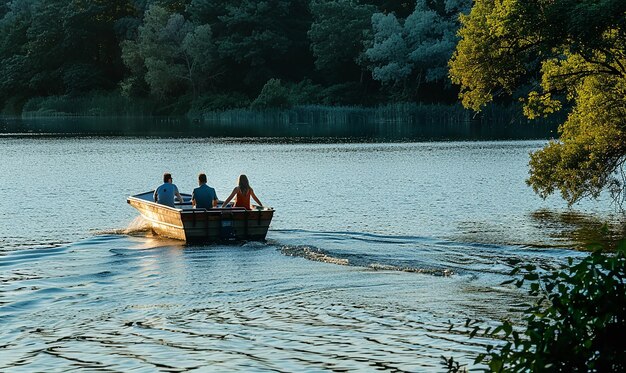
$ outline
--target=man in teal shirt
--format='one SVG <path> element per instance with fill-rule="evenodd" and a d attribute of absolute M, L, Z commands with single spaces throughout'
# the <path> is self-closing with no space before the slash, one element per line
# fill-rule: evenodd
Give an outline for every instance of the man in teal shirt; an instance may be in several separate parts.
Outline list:
<path fill-rule="evenodd" d="M 218 199 L 214 188 L 208 186 L 206 174 L 202 173 L 198 175 L 198 181 L 199 187 L 194 189 L 192 195 L 192 203 L 195 208 L 200 208 L 209 209 L 217 206 Z"/>
<path fill-rule="evenodd" d="M 177 187 L 173 182 L 172 177 L 170 173 L 164 173 L 163 178 L 164 183 L 155 190 L 154 195 L 154 201 L 160 204 L 166 205 L 171 207 L 175 207 L 175 202 L 174 197 L 177 197 L 181 203 L 185 201 L 180 194 Z"/>

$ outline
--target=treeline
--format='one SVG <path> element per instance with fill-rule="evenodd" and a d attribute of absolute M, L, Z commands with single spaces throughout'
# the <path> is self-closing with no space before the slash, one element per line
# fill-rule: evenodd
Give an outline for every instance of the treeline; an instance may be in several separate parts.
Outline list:
<path fill-rule="evenodd" d="M 369 0 L 13 0 L 0 6 L 0 107 L 5 114 L 42 110 L 43 103 L 88 96 L 107 97 L 105 102 L 117 102 L 115 96 L 154 104 L 143 105 L 158 114 L 175 114 L 236 108 L 265 109 L 307 104 L 369 106 L 398 102 L 451 103 L 456 101 L 458 92 L 449 82 L 447 64 L 458 41 L 459 14 L 469 12 L 472 0 L 428 0 L 406 1 Z"/>

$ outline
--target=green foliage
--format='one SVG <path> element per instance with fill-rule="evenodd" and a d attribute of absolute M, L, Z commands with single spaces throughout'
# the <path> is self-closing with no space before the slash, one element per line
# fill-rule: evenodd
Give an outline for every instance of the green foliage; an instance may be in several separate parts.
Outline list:
<path fill-rule="evenodd" d="M 100 93 L 96 92 L 91 94 L 78 96 L 52 96 L 31 98 L 23 106 L 22 116 L 27 117 L 75 116 L 113 116 L 117 117 L 126 116 L 138 116 L 156 114 L 156 102 L 144 99 L 140 99 L 136 98 L 130 99 L 118 93 Z"/>
<path fill-rule="evenodd" d="M 214 68 L 214 62 L 216 58 L 215 51 L 215 46 L 213 41 L 211 29 L 209 25 L 199 25 L 186 35 L 182 42 L 182 49 L 186 55 L 185 60 L 187 68 L 187 73 L 195 94 L 198 88 L 205 88 L 211 79 L 211 74 Z"/>
<path fill-rule="evenodd" d="M 414 0 L 364 0 L 361 2 L 368 4 L 375 5 L 381 13 L 393 13 L 400 18 L 405 18 L 411 13 L 414 8 L 415 4 Z"/>
<path fill-rule="evenodd" d="M 159 101 L 164 111 L 170 108 L 178 112 L 186 107 L 222 108 L 248 106 L 247 100 L 229 96 L 256 97 L 269 79 L 279 79 L 288 92 L 289 104 L 374 105 L 407 101 L 452 102 L 456 93 L 447 87 L 445 63 L 457 38 L 454 34 L 458 26 L 456 15 L 469 4 L 469 0 L 394 1 L 386 0 L 40 0 L 7 0 L 0 5 L 0 106 L 11 112 L 19 111 L 28 99 L 38 97 L 71 97 L 98 92 L 122 92 L 125 96 Z M 372 14 L 397 22 L 400 27 L 390 40 L 399 37 L 404 45 L 390 43 L 381 25 L 372 22 Z M 214 103 L 201 99 L 204 95 L 215 97 Z M 366 58 L 365 51 L 371 49 L 372 59 Z"/>
<path fill-rule="evenodd" d="M 75 63 L 77 64 L 70 65 L 63 70 L 62 80 L 64 87 L 64 91 L 70 94 L 78 94 L 92 90 L 98 87 L 103 88 L 108 86 L 107 78 L 103 71 L 93 68 L 92 64 L 80 63 Z"/>
<path fill-rule="evenodd" d="M 626 135 L 624 131 L 626 124 L 626 76 L 620 80 L 602 76 L 589 76 L 580 83 L 577 89 L 574 109 L 560 128 L 560 141 L 552 141 L 543 149 L 532 154 L 530 162 L 531 175 L 527 182 L 543 199 L 556 190 L 560 191 L 562 197 L 571 204 L 586 196 L 597 197 L 607 186 L 616 199 L 623 190 L 623 181 L 622 166 L 626 152 Z"/>
<path fill-rule="evenodd" d="M 464 106 L 477 111 L 488 102 L 493 100 L 493 93 L 502 90 L 511 93 L 524 73 L 534 66 L 525 66 L 524 61 L 532 61 L 535 56 L 534 49 L 539 42 L 540 36 L 533 29 L 537 16 L 532 8 L 526 13 L 518 1 L 476 0 L 469 15 L 460 17 L 462 26 L 459 32 L 460 39 L 450 63 L 450 75 L 453 82 L 461 86 L 460 97 Z M 517 25 L 513 25 L 513 19 L 518 19 Z M 536 1 L 532 1 L 531 4 L 536 5 Z"/>
<path fill-rule="evenodd" d="M 322 97 L 322 103 L 326 105 L 368 105 L 366 101 L 368 98 L 365 94 L 365 87 L 358 82 L 347 82 L 345 83 L 330 85 L 323 90 Z M 371 107 L 373 103 L 369 103 Z"/>
<path fill-rule="evenodd" d="M 304 0 L 262 0 L 239 0 L 229 2 L 224 6 L 223 15 L 219 15 L 215 21 L 217 30 L 216 34 L 219 56 L 226 69 L 224 76 L 227 82 L 234 85 L 242 84 L 252 92 L 257 90 L 268 80 L 275 77 L 285 78 L 294 73 L 301 77 L 304 70 L 309 68 L 308 62 L 310 55 L 306 41 L 306 33 L 310 24 L 310 15 L 307 8 L 308 2 Z"/>
<path fill-rule="evenodd" d="M 0 18 L 4 17 L 4 15 L 10 11 L 9 4 L 8 2 L 2 2 L 4 3 L 0 4 Z"/>
<path fill-rule="evenodd" d="M 444 356 L 441 356 L 442 362 L 442 364 L 444 368 L 447 373 L 466 373 L 467 371 L 466 367 L 463 366 L 452 358 L 448 358 Z"/>
<path fill-rule="evenodd" d="M 27 33 L 32 17 L 32 3 L 24 1 L 20 2 L 15 1 L 7 4 L 8 12 L 0 20 L 0 56 L 4 64 L 0 65 L 4 73 L 10 75 L 0 81 L 4 88 L 8 84 L 16 82 L 18 77 L 13 74 L 15 65 L 8 69 L 4 65 L 8 62 L 24 55 L 24 48 L 28 40 Z"/>
<path fill-rule="evenodd" d="M 403 27 L 396 17 L 393 13 L 389 14 L 376 13 L 372 17 L 372 25 L 374 32 L 374 41 L 372 47 L 366 50 L 365 54 L 368 60 L 371 61 L 371 67 L 374 79 L 386 82 L 398 82 L 407 78 L 412 72 L 412 67 L 408 58 L 409 51 L 403 36 Z"/>
<path fill-rule="evenodd" d="M 370 28 L 370 19 L 377 9 L 373 6 L 360 4 L 354 0 L 341 0 L 325 1 L 313 0 L 310 6 L 313 19 L 308 35 L 315 60 L 315 67 L 327 74 L 349 74 L 353 72 L 360 73 L 361 69 L 356 63 L 362 53 L 365 41 Z"/>
<path fill-rule="evenodd" d="M 170 12 L 175 13 L 183 13 L 186 9 L 190 2 L 189 0 L 147 0 L 148 5 L 153 5 L 151 4 L 157 5 L 164 8 Z"/>
<path fill-rule="evenodd" d="M 624 371 L 626 367 L 626 341 L 623 337 L 626 332 L 626 259 L 623 245 L 615 254 L 607 254 L 597 251 L 577 263 L 571 262 L 566 269 L 547 272 L 540 271 L 532 265 L 513 271 L 513 276 L 521 270 L 525 271 L 521 279 L 507 281 L 529 289 L 529 294 L 538 298 L 536 303 L 524 311 L 525 329 L 519 331 L 508 321 L 486 334 L 503 340 L 504 344 L 489 349 L 487 353 L 478 356 L 477 363 L 486 359 L 491 371 L 556 371 L 571 372 L 604 371 Z"/>
<path fill-rule="evenodd" d="M 528 182 L 543 199 L 558 190 L 568 203 L 572 204 L 585 197 L 597 197 L 606 187 L 616 196 L 624 191 L 622 168 L 626 153 L 624 133 L 626 126 L 626 6 L 625 1 L 521 0 L 480 0 L 475 2 L 470 14 L 461 18 L 463 26 L 459 33 L 461 38 L 450 64 L 450 74 L 453 81 L 461 86 L 460 98 L 466 107 L 479 110 L 499 92 L 511 94 L 528 82 L 536 86 L 524 99 L 524 113 L 530 118 L 543 117 L 572 106 L 571 112 L 560 128 L 560 138 L 531 156 L 531 175 Z M 533 81 L 533 76 L 541 76 L 540 81 Z"/>
<path fill-rule="evenodd" d="M 250 107 L 253 109 L 284 108 L 290 107 L 291 105 L 289 90 L 283 85 L 279 79 L 270 79 L 263 87 L 258 97 L 251 103 Z"/>
<path fill-rule="evenodd" d="M 140 85 L 145 82 L 154 96 L 163 99 L 169 97 L 183 96 L 190 88 L 194 95 L 198 88 L 206 86 L 209 81 L 215 53 L 211 29 L 209 25 L 195 25 L 185 19 L 181 14 L 170 13 L 164 8 L 154 5 L 146 11 L 142 24 L 138 29 L 138 35 L 136 41 L 128 40 L 122 43 L 122 58 L 133 74 L 130 78 L 122 84 L 122 92 L 130 93 L 140 91 L 134 84 Z"/>
<path fill-rule="evenodd" d="M 112 2 L 103 0 L 85 1 L 80 0 L 64 1 L 23 1 L 15 0 L 8 4 L 9 11 L 0 21 L 0 74 L 3 78 L 0 82 L 0 101 L 14 101 L 13 96 L 26 97 L 71 94 L 79 94 L 95 90 L 112 90 L 122 76 L 123 68 L 120 56 L 120 50 L 113 26 L 117 20 L 128 16 L 133 12 L 129 2 L 121 1 Z"/>
<path fill-rule="evenodd" d="M 246 107 L 250 105 L 250 101 L 249 98 L 241 93 L 235 92 L 231 92 L 229 93 L 219 93 L 207 94 L 197 97 L 192 104 L 192 111 L 197 112 L 222 111 L 230 109 Z"/>
<path fill-rule="evenodd" d="M 8 100 L 15 95 L 25 97 L 71 93 L 79 93 L 97 89 L 112 89 L 121 76 L 122 65 L 119 57 L 120 49 L 114 34 L 113 25 L 116 19 L 127 16 L 130 11 L 126 1 L 112 2 L 102 0 L 86 1 L 77 0 L 67 1 L 14 0 L 6 4 L 8 10 L 0 20 L 0 101 Z"/>
<path fill-rule="evenodd" d="M 237 62 L 244 62 L 253 67 L 263 66 L 269 61 L 279 58 L 285 55 L 291 43 L 280 22 L 289 14 L 289 2 L 275 0 L 259 2 L 244 0 L 235 3 L 226 8 L 226 13 L 221 19 L 226 32 L 221 41 L 219 51 L 220 55 L 231 58 Z"/>
<path fill-rule="evenodd" d="M 171 99 L 160 101 L 162 100 L 156 101 L 162 103 L 155 109 L 155 115 L 164 116 L 172 115 L 175 116 L 183 116 L 191 114 L 194 97 L 191 93 L 179 96 L 174 99 L 170 98 Z"/>
<path fill-rule="evenodd" d="M 392 13 L 387 14 L 379 13 L 372 16 L 372 25 L 374 32 L 374 38 L 372 46 L 366 50 L 365 54 L 374 78 L 384 83 L 394 83 L 403 82 L 408 79 L 416 80 L 418 84 L 422 81 L 434 81 L 446 79 L 447 73 L 447 63 L 452 54 L 457 41 L 456 32 L 459 27 L 457 19 L 459 14 L 467 11 L 471 2 L 467 0 L 449 0 L 438 2 L 432 2 L 421 0 L 416 3 L 414 11 L 402 22 Z"/>
<path fill-rule="evenodd" d="M 298 83 L 288 85 L 289 90 L 290 102 L 294 105 L 305 105 L 318 104 L 323 102 L 323 95 L 324 97 L 323 87 L 320 85 L 314 84 L 310 79 L 306 79 Z"/>

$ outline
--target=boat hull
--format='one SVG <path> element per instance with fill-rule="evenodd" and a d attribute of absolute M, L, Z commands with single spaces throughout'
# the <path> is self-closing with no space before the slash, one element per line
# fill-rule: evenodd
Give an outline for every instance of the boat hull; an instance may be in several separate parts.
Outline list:
<path fill-rule="evenodd" d="M 157 235 L 185 241 L 189 243 L 200 242 L 243 241 L 253 240 L 258 241 L 265 240 L 273 215 L 274 210 L 270 208 L 247 210 L 240 208 L 193 209 L 188 202 L 180 204 L 175 208 L 158 204 L 149 200 L 152 192 L 149 192 L 127 198 L 128 203 L 139 211 L 143 218 L 149 223 L 151 228 Z M 186 200 L 191 196 L 184 195 Z"/>

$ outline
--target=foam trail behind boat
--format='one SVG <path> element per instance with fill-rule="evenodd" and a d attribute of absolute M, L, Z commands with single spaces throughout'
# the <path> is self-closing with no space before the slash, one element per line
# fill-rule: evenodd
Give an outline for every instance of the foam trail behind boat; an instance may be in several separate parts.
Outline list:
<path fill-rule="evenodd" d="M 97 235 L 133 235 L 142 234 L 150 231 L 150 227 L 148 222 L 141 216 L 137 216 L 124 228 L 116 229 L 100 230 L 96 230 L 95 233 Z"/>
<path fill-rule="evenodd" d="M 150 230 L 149 223 L 142 216 L 138 216 L 133 219 L 123 231 L 123 234 L 132 235 L 130 234 L 137 233 L 145 232 L 149 230 Z"/>

